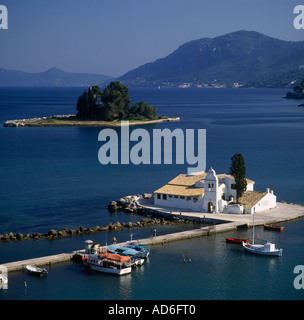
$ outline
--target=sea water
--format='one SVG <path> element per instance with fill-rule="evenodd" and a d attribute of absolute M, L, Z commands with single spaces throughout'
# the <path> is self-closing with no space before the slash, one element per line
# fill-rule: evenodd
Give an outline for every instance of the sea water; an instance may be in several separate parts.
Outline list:
<path fill-rule="evenodd" d="M 239 246 L 225 243 L 225 236 L 247 237 L 251 235 L 251 230 L 236 231 L 152 247 L 150 256 L 143 266 L 122 278 L 86 271 L 80 263 L 64 263 L 51 266 L 47 278 L 30 277 L 23 272 L 9 274 L 9 285 L 7 290 L 0 290 L 0 299 L 219 299 L 304 299 L 303 290 L 296 290 L 293 285 L 295 265 L 304 265 L 304 219 L 283 223 L 285 230 L 281 233 L 265 231 L 261 228 L 255 228 L 260 240 L 270 240 L 283 250 L 283 258 L 249 255 Z M 130 194 L 151 193 L 180 173 L 186 173 L 188 165 L 142 165 L 101 165 L 98 160 L 98 151 L 101 145 L 98 141 L 98 134 L 101 128 L 8 128 L 0 127 L 0 234 L 11 232 L 31 233 L 36 232 L 46 233 L 50 229 L 102 226 L 115 221 L 139 221 L 142 217 L 121 212 L 109 213 L 106 208 L 109 202 Z M 303 170 L 304 150 L 304 108 L 297 107 L 298 101 L 282 99 L 287 89 L 224 89 L 130 88 L 129 92 L 133 102 L 143 100 L 156 107 L 160 115 L 182 117 L 178 122 L 149 125 L 143 127 L 150 132 L 154 129 L 207 129 L 207 169 L 212 166 L 217 173 L 229 173 L 231 158 L 235 153 L 243 153 L 247 169 L 247 177 L 255 181 L 255 190 L 273 189 L 278 201 L 304 205 L 304 174 Z M 83 88 L 0 88 L 0 123 L 6 120 L 75 113 L 77 97 L 83 92 Z M 132 232 L 134 239 L 150 237 L 150 228 L 135 229 L 78 236 L 50 241 L 46 240 L 0 243 L 0 263 L 82 249 L 87 238 L 103 244 L 111 242 L 113 235 L 120 241 L 128 240 Z M 158 235 L 190 229 L 198 226 L 186 224 L 175 224 L 171 226 L 157 226 Z M 192 261 L 184 263 L 183 256 Z"/>

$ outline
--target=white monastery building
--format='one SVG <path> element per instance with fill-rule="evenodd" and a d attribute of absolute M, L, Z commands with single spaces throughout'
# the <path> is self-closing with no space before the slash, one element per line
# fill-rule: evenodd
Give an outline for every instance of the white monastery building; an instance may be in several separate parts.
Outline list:
<path fill-rule="evenodd" d="M 252 213 L 266 210 L 276 207 L 276 197 L 268 187 L 265 192 L 254 191 L 254 181 L 247 179 L 247 188 L 243 195 L 239 199 L 239 203 L 235 205 L 236 196 L 235 181 L 233 176 L 224 174 L 217 174 L 212 168 L 207 172 L 201 172 L 188 175 L 184 174 L 179 175 L 162 187 L 154 192 L 154 204 L 158 206 L 194 210 L 192 211 L 215 213 Z"/>

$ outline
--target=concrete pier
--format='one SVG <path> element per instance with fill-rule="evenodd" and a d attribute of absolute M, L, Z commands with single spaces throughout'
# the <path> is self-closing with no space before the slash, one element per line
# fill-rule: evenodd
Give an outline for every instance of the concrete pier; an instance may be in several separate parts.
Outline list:
<path fill-rule="evenodd" d="M 152 238 L 140 239 L 139 242 L 143 244 L 148 244 L 152 245 L 163 244 L 174 241 L 194 238 L 217 233 L 231 231 L 243 227 L 252 227 L 253 220 L 251 214 L 217 214 L 182 211 L 180 209 L 155 207 L 151 201 L 142 199 L 138 202 L 146 208 L 159 214 L 164 216 L 169 215 L 175 215 L 183 219 L 195 220 L 199 219 L 203 223 L 209 222 L 211 224 L 197 229 L 159 236 Z M 255 214 L 255 225 L 260 226 L 264 224 L 271 224 L 283 222 L 299 218 L 304 216 L 304 206 L 282 203 L 278 203 L 276 208 L 261 212 Z M 81 250 L 42 257 L 38 258 L 19 261 L 3 264 L 9 272 L 22 270 L 24 265 L 29 264 L 39 266 L 43 266 L 57 263 L 70 261 L 75 255 L 84 253 L 84 249 Z M 120 243 L 120 245 L 124 245 L 124 243 Z"/>

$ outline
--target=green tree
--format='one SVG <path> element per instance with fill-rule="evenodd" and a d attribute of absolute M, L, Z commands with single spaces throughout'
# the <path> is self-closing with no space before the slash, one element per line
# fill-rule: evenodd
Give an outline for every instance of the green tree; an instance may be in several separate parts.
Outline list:
<path fill-rule="evenodd" d="M 140 119 L 144 119 L 142 120 L 148 119 L 150 120 L 159 118 L 157 116 L 156 108 L 152 106 L 149 105 L 143 101 L 140 102 L 133 105 L 132 106 L 129 112 L 129 119 L 133 120 Z"/>
<path fill-rule="evenodd" d="M 87 91 L 85 90 L 83 94 L 78 98 L 77 105 L 77 109 L 78 111 L 77 116 L 84 119 L 97 119 L 98 117 L 99 111 L 99 107 L 98 107 L 95 102 L 97 94 L 101 95 L 101 91 L 98 86 L 90 87 L 91 88 Z"/>
<path fill-rule="evenodd" d="M 112 106 L 115 106 L 115 110 L 113 113 L 113 120 L 117 119 L 120 120 L 126 119 L 127 115 L 128 116 L 130 104 L 131 102 L 127 87 L 119 82 L 120 81 L 113 81 L 105 88 L 103 94 L 101 95 L 101 99 L 103 103 L 103 105 L 108 107 L 109 102 Z"/>
<path fill-rule="evenodd" d="M 77 103 L 77 109 L 78 111 L 77 116 L 85 119 L 95 119 L 107 121 L 120 120 L 137 120 L 158 119 L 155 107 L 150 106 L 143 101 L 134 105 L 130 109 L 131 100 L 126 86 L 117 81 L 113 81 L 103 91 L 97 86 L 92 86 L 79 97 Z"/>
<path fill-rule="evenodd" d="M 239 200 L 239 198 L 243 195 L 246 190 L 247 186 L 246 171 L 245 161 L 243 155 L 239 153 L 240 154 L 235 154 L 231 159 L 232 161 L 230 169 L 230 174 L 234 177 L 235 181 L 235 186 L 237 194 L 237 203 Z"/>
<path fill-rule="evenodd" d="M 78 98 L 77 105 L 77 112 L 78 110 L 77 116 L 83 118 L 83 119 L 87 119 L 88 117 L 90 105 L 89 102 L 89 98 L 88 93 L 87 91 L 83 91 L 85 92 Z"/>

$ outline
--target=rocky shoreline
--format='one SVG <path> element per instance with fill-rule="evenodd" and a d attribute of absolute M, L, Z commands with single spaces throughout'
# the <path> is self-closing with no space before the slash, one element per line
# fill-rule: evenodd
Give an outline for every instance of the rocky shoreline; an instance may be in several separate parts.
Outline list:
<path fill-rule="evenodd" d="M 190 222 L 179 218 L 173 217 L 170 219 L 159 216 L 153 214 L 153 218 L 150 211 L 140 206 L 137 202 L 138 196 L 127 196 L 116 201 L 112 201 L 107 208 L 111 212 L 118 210 L 122 210 L 127 213 L 134 213 L 146 216 L 146 217 L 139 221 L 135 222 L 117 222 L 113 223 L 111 222 L 104 226 L 100 227 L 101 226 L 89 227 L 87 228 L 82 226 L 76 229 L 71 229 L 65 228 L 58 230 L 51 229 L 46 233 L 41 233 L 37 232 L 30 234 L 15 233 L 11 232 L 0 236 L 0 242 L 17 241 L 21 241 L 33 239 L 33 240 L 46 239 L 51 240 L 71 236 L 94 233 L 108 231 L 118 231 L 127 228 L 133 228 L 146 227 L 158 225 L 174 224 L 176 222 L 183 222 L 181 223 Z M 149 194 L 145 194 L 140 197 L 146 198 L 153 197 Z"/>

